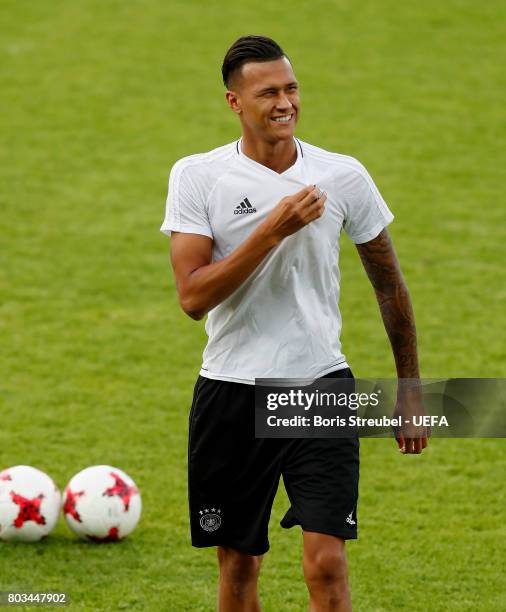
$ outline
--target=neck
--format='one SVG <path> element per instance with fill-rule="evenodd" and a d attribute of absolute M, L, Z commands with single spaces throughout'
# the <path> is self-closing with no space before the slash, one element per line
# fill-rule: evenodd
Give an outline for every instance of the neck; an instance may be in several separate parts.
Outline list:
<path fill-rule="evenodd" d="M 260 141 L 249 138 L 246 134 L 243 134 L 242 143 L 242 151 L 246 156 L 276 172 L 282 173 L 295 163 L 297 156 L 297 151 L 295 141 L 293 138 L 277 141 L 273 143 L 264 141 Z"/>

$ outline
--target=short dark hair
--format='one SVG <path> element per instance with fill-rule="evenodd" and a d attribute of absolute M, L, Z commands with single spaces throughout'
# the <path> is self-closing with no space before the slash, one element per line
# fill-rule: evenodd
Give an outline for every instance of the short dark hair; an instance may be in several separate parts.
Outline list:
<path fill-rule="evenodd" d="M 267 37 L 255 35 L 249 35 L 241 37 L 235 41 L 226 54 L 222 66 L 222 74 L 224 85 L 228 87 L 231 75 L 239 70 L 246 62 L 263 62 L 272 61 L 287 57 L 281 47 L 273 40 Z"/>

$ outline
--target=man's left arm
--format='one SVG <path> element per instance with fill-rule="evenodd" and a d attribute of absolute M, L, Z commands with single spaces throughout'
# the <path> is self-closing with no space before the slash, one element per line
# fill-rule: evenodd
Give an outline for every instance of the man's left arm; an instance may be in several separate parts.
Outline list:
<path fill-rule="evenodd" d="M 422 403 L 419 383 L 419 370 L 415 321 L 409 293 L 401 272 L 400 267 L 394 248 L 387 230 L 383 229 L 377 237 L 365 243 L 355 245 L 375 292 L 383 321 L 391 344 L 399 380 L 398 396 L 395 415 L 426 414 Z M 426 428 L 411 427 L 401 432 L 395 435 L 402 453 L 420 453 L 428 444 Z M 410 379 L 408 385 L 403 379 Z"/>

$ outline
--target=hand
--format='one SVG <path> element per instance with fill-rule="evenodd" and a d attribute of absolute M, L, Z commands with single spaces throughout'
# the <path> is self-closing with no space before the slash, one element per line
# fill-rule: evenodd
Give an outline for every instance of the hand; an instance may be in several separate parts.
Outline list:
<path fill-rule="evenodd" d="M 267 234 L 273 238 L 276 243 L 281 241 L 285 237 L 295 233 L 313 221 L 321 217 L 324 211 L 324 204 L 328 196 L 314 185 L 310 185 L 293 195 L 283 198 L 271 212 L 264 222 L 264 228 Z"/>
<path fill-rule="evenodd" d="M 405 388 L 399 387 L 396 405 L 393 416 L 395 418 L 401 417 L 402 423 L 400 427 L 394 428 L 395 437 L 401 454 L 420 454 L 424 448 L 428 445 L 428 439 L 430 435 L 430 427 L 413 423 L 414 419 L 418 421 L 422 417 L 427 415 L 425 408 L 423 404 L 421 392 L 419 387 Z"/>

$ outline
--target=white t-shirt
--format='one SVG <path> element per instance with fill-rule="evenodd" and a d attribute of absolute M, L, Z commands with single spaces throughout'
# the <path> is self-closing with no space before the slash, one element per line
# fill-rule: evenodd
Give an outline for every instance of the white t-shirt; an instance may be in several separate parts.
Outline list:
<path fill-rule="evenodd" d="M 295 164 L 280 174 L 256 162 L 242 153 L 240 140 L 208 152 L 183 158 L 173 166 L 170 176 L 165 218 L 160 230 L 169 236 L 171 231 L 201 234 L 213 239 L 212 261 L 219 261 L 238 247 L 283 197 L 294 194 L 308 184 L 315 184 L 328 194 L 322 217 L 285 239 L 273 249 L 247 280 L 229 297 L 209 312 L 206 327 L 208 338 L 200 374 L 208 378 L 253 384 L 256 378 L 316 378 L 347 366 L 340 344 L 341 317 L 338 305 L 340 292 L 340 275 L 338 266 L 340 233 L 343 228 L 354 243 L 363 243 L 375 238 L 394 218 L 364 166 L 354 158 L 324 150 L 296 139 L 298 156 Z"/>

